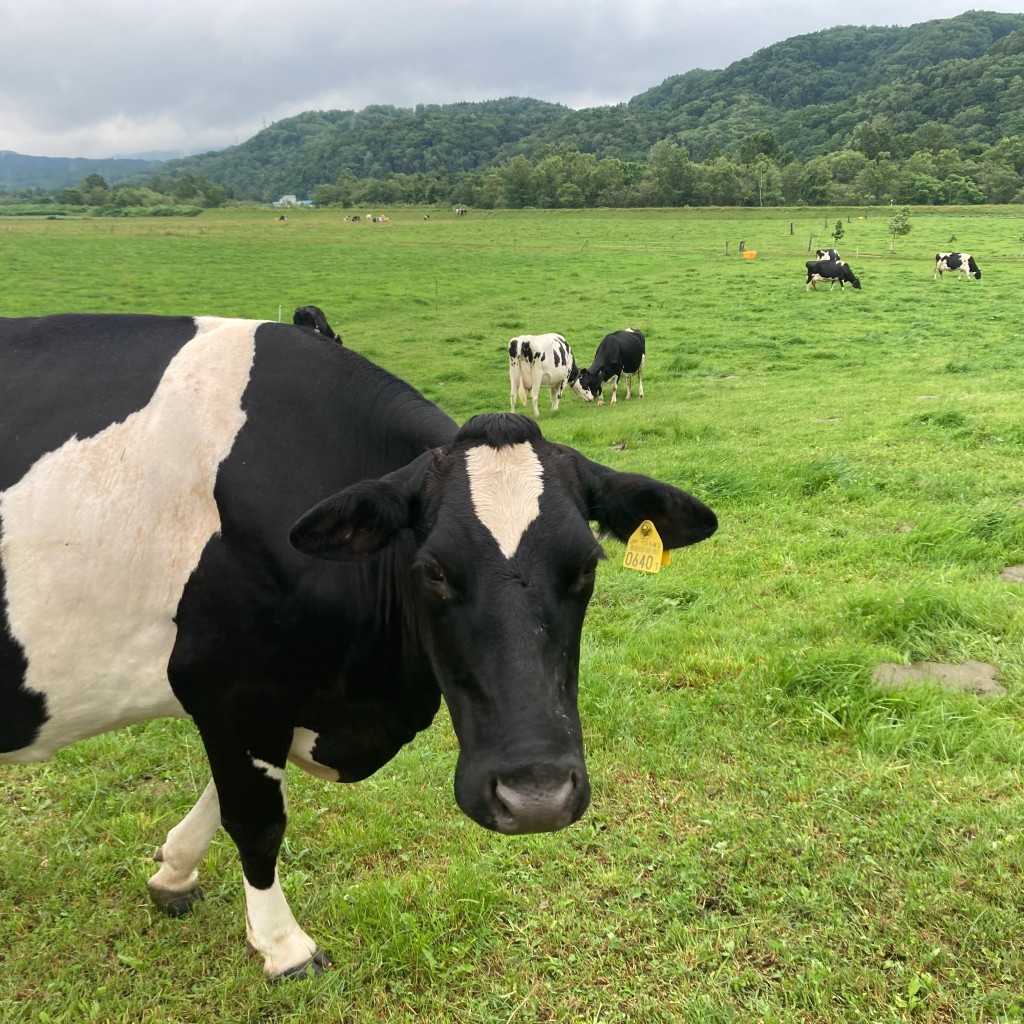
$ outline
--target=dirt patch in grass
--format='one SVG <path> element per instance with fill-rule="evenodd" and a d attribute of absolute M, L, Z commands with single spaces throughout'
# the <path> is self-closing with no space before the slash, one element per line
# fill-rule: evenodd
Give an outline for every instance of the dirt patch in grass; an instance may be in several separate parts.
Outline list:
<path fill-rule="evenodd" d="M 1006 689 L 996 681 L 997 670 L 995 666 L 971 660 L 960 664 L 947 664 L 935 662 L 920 662 L 907 665 L 894 663 L 883 663 L 874 670 L 873 681 L 876 685 L 890 689 L 901 689 L 921 685 L 937 685 L 946 689 L 973 693 L 979 696 L 994 697 L 1005 695 Z"/>

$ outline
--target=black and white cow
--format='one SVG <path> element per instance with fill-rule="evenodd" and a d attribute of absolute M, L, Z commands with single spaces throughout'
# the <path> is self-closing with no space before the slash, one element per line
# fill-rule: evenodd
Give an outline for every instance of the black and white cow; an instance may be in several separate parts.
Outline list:
<path fill-rule="evenodd" d="M 612 384 L 611 405 L 617 404 L 617 386 L 620 375 L 625 375 L 627 382 L 626 400 L 631 399 L 631 384 L 633 373 L 638 377 L 638 397 L 644 397 L 642 376 L 645 364 L 645 335 L 637 329 L 629 328 L 607 334 L 599 344 L 591 366 L 580 371 L 580 383 L 583 390 L 596 398 L 598 405 L 603 405 L 603 383 L 610 380 Z"/>
<path fill-rule="evenodd" d="M 981 272 L 973 256 L 968 253 L 948 253 L 937 253 L 933 276 L 933 280 L 942 276 L 944 272 L 956 271 L 958 280 L 965 276 L 969 277 L 973 275 L 975 279 L 981 279 Z"/>
<path fill-rule="evenodd" d="M 479 825 L 506 834 L 565 828 L 584 812 L 590 797 L 577 704 L 581 628 L 602 553 L 589 521 L 623 539 L 649 517 L 670 549 L 701 541 L 716 530 L 715 514 L 690 494 L 645 476 L 614 471 L 543 438 L 532 419 L 507 413 L 476 416 L 460 427 L 413 388 L 348 349 L 294 325 L 228 319 L 118 315 L 62 315 L 0 322 L 0 762 L 38 761 L 85 737 L 158 716 L 192 716 L 206 750 L 213 778 L 191 812 L 166 835 L 149 888 L 154 900 L 171 914 L 185 913 L 199 897 L 197 867 L 221 823 L 237 845 L 244 876 L 247 938 L 271 977 L 321 972 L 331 962 L 294 919 L 278 882 L 277 860 L 286 825 L 285 770 L 288 761 L 325 780 L 355 781 L 371 775 L 432 721 L 444 696 L 460 745 L 454 784 L 456 803 Z"/>
<path fill-rule="evenodd" d="M 330 326 L 322 309 L 314 305 L 295 308 L 293 315 L 293 324 L 309 328 L 341 344 L 343 339 Z"/>
<path fill-rule="evenodd" d="M 830 292 L 837 282 L 843 289 L 846 283 L 851 283 L 854 289 L 861 289 L 861 283 L 846 262 L 827 259 L 823 260 L 806 261 L 807 277 L 805 288 L 816 290 L 816 282 L 830 282 Z"/>
<path fill-rule="evenodd" d="M 816 258 L 819 260 L 830 260 L 840 262 L 841 258 L 837 250 L 833 248 L 828 249 L 816 249 Z"/>
<path fill-rule="evenodd" d="M 567 385 L 585 401 L 592 401 L 592 395 L 580 386 L 580 373 L 565 337 L 555 333 L 537 335 L 521 335 L 509 341 L 510 409 L 515 413 L 517 396 L 524 405 L 527 391 L 531 394 L 534 417 L 539 416 L 538 395 L 542 387 L 548 387 L 552 411 L 557 411 L 562 393 Z"/>

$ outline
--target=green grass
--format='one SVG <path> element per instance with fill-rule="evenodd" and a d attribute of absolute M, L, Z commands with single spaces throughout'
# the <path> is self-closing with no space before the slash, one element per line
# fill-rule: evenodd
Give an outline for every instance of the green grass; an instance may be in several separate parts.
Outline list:
<path fill-rule="evenodd" d="M 445 716 L 370 781 L 344 788 L 292 776 L 291 823 L 280 872 L 297 918 L 335 958 L 336 969 L 318 980 L 270 986 L 246 955 L 238 858 L 222 833 L 204 865 L 205 902 L 186 920 L 163 919 L 146 901 L 151 853 L 205 785 L 204 754 L 188 723 L 159 722 L 77 745 L 45 765 L 4 768 L 0 821 L 0 1021 L 365 1021 L 1000 1022 L 1024 1020 L 1024 714 L 1024 590 L 998 579 L 1002 566 L 1024 561 L 1024 453 L 1021 214 L 1008 207 L 914 211 L 912 232 L 889 254 L 888 210 L 851 211 L 841 249 L 864 289 L 806 292 L 803 262 L 845 210 L 501 212 L 460 217 L 394 209 L 389 226 L 344 223 L 340 212 L 225 211 L 157 222 L 0 220 L 0 313 L 19 316 L 69 310 L 211 313 L 272 319 L 315 302 L 349 344 L 404 376 L 458 419 L 508 407 L 506 343 L 514 333 L 560 331 L 585 363 L 606 331 L 632 325 L 648 333 L 647 398 L 596 409 L 566 394 L 556 415 L 540 400 L 544 433 L 614 467 L 653 474 L 691 490 L 719 512 L 720 532 L 653 577 L 622 570 L 623 545 L 609 541 L 583 640 L 581 707 L 595 798 L 589 815 L 563 834 L 507 839 L 484 832 L 459 813 L 450 794 L 456 744 Z M 971 659 L 993 662 L 1009 695 L 992 702 L 930 689 L 889 693 L 870 684 L 878 662 Z M 933 258 L 952 234 L 981 264 L 982 281 L 932 281 Z M 758 258 L 738 258 L 740 238 Z"/>

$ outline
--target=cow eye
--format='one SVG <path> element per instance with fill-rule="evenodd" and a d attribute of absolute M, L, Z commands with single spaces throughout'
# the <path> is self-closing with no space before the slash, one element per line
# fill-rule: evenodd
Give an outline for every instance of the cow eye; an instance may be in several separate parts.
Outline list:
<path fill-rule="evenodd" d="M 428 561 L 423 564 L 423 570 L 424 574 L 429 581 L 438 585 L 446 583 L 446 578 L 444 572 L 436 562 Z"/>
<path fill-rule="evenodd" d="M 427 590 L 431 592 L 437 597 L 444 601 L 451 601 L 455 596 L 455 591 L 443 569 L 438 563 L 431 558 L 424 558 L 418 564 L 419 570 L 422 574 Z"/>

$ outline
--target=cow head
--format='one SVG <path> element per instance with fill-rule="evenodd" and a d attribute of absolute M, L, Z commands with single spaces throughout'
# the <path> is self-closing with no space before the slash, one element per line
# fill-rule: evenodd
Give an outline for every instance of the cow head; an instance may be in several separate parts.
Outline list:
<path fill-rule="evenodd" d="M 589 793 L 577 699 L 581 630 L 602 552 L 589 523 L 625 540 L 645 518 L 653 520 L 667 549 L 691 544 L 710 536 L 718 526 L 714 513 L 690 494 L 645 476 L 619 472 L 592 462 L 574 450 L 545 441 L 533 420 L 515 414 L 488 414 L 470 419 L 450 444 L 381 479 L 359 483 L 315 506 L 292 528 L 292 542 L 299 550 L 323 558 L 349 560 L 369 557 L 391 545 L 407 543 L 405 599 L 411 603 L 421 647 L 447 703 L 461 748 L 455 775 L 455 799 L 466 814 L 485 827 L 508 834 L 553 830 L 572 824 L 588 807 Z"/>
<path fill-rule="evenodd" d="M 580 389 L 585 395 L 590 396 L 585 400 L 601 399 L 603 379 L 599 371 L 593 373 L 588 369 L 583 369 L 579 371 L 579 385 Z"/>
<path fill-rule="evenodd" d="M 573 361 L 565 381 L 569 386 L 580 398 L 586 402 L 590 402 L 595 397 L 591 391 L 583 386 L 582 376 L 585 371 L 580 370 Z"/>

